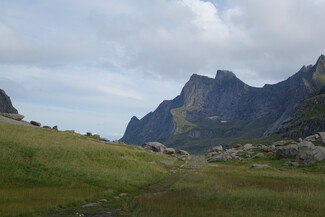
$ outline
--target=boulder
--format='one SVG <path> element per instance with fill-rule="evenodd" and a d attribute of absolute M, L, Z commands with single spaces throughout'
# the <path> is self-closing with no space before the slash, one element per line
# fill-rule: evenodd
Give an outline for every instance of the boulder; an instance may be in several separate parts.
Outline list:
<path fill-rule="evenodd" d="M 222 162 L 232 158 L 228 153 L 220 153 L 218 154 L 213 156 L 206 161 L 210 162 Z"/>
<path fill-rule="evenodd" d="M 166 148 L 163 152 L 163 154 L 171 155 L 176 153 L 174 148 Z"/>
<path fill-rule="evenodd" d="M 173 166 L 174 164 L 174 162 L 172 161 L 160 161 L 159 163 L 162 165 Z"/>
<path fill-rule="evenodd" d="M 55 127 L 54 125 L 52 129 L 58 131 L 58 126 L 56 124 Z"/>
<path fill-rule="evenodd" d="M 92 136 L 92 133 L 90 132 L 88 132 L 87 131 L 86 136 Z"/>
<path fill-rule="evenodd" d="M 142 143 L 142 147 L 147 151 L 151 151 L 150 150 L 154 152 L 164 153 L 162 152 L 167 148 L 164 145 L 158 142 L 147 142 L 143 144 Z"/>
<path fill-rule="evenodd" d="M 51 127 L 49 126 L 45 126 L 47 125 L 43 126 L 42 128 L 47 129 L 51 129 Z"/>
<path fill-rule="evenodd" d="M 99 138 L 100 138 L 100 135 L 99 134 L 95 134 L 92 136 Z"/>
<path fill-rule="evenodd" d="M 253 163 L 252 168 L 269 168 L 271 167 L 267 164 L 254 164 Z"/>
<path fill-rule="evenodd" d="M 300 164 L 309 164 L 325 160 L 325 147 L 313 146 L 304 146 L 299 149 L 299 153 L 296 158 L 296 162 Z"/>
<path fill-rule="evenodd" d="M 290 158 L 296 158 L 296 155 L 297 157 L 299 151 L 298 150 L 298 145 L 294 144 L 289 144 L 291 145 L 288 145 L 278 149 L 276 152 L 276 157 L 277 159 Z"/>
<path fill-rule="evenodd" d="M 248 158 L 253 157 L 251 156 L 255 153 L 253 152 L 248 151 L 248 153 L 247 151 L 245 157 Z"/>
<path fill-rule="evenodd" d="M 31 123 L 32 125 L 40 127 L 41 125 L 41 123 L 34 121 L 30 121 L 30 125 Z"/>
<path fill-rule="evenodd" d="M 318 140 L 319 144 L 323 146 L 325 146 L 325 132 L 318 132 L 319 137 Z"/>
<path fill-rule="evenodd" d="M 20 114 L 10 113 L 0 113 L 4 116 L 12 119 L 19 121 L 23 120 L 24 116 Z"/>
<path fill-rule="evenodd" d="M 190 155 L 187 151 L 183 150 L 179 150 L 178 149 L 177 154 L 182 155 L 187 155 L 185 156 Z"/>
<path fill-rule="evenodd" d="M 246 144 L 243 146 L 243 150 L 250 150 L 251 149 L 255 147 L 251 144 Z"/>
<path fill-rule="evenodd" d="M 304 141 L 315 142 L 316 142 L 319 136 L 320 135 L 314 134 L 316 135 L 312 135 L 305 138 Z"/>
<path fill-rule="evenodd" d="M 211 149 L 215 152 L 218 152 L 223 151 L 223 147 L 220 145 L 218 146 L 216 146 Z"/>
<path fill-rule="evenodd" d="M 263 153 L 259 153 L 257 154 L 252 157 L 251 158 L 251 159 L 260 158 L 264 158 L 264 154 Z"/>
<path fill-rule="evenodd" d="M 275 142 L 274 141 L 273 146 L 283 146 L 287 144 L 294 143 L 296 143 L 292 140 L 282 140 L 280 141 Z"/>

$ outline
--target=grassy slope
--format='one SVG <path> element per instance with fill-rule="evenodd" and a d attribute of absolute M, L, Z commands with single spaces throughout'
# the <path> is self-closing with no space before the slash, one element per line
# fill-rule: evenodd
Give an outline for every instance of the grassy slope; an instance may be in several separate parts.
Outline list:
<path fill-rule="evenodd" d="M 189 174 L 185 176 L 168 191 L 162 194 L 157 195 L 149 194 L 144 195 L 136 200 L 133 205 L 134 212 L 132 216 L 137 217 L 144 217 L 148 216 L 163 217 L 167 216 L 171 217 L 232 216 L 273 216 L 277 217 L 281 216 L 285 217 L 294 216 L 300 217 L 307 216 L 325 216 L 325 162 L 322 162 L 308 166 L 290 167 L 281 166 L 286 160 L 279 161 L 269 156 L 269 159 L 260 159 L 237 161 L 229 161 L 224 163 L 220 163 L 218 167 L 206 167 L 202 170 L 193 174 Z M 251 163 L 268 163 L 273 168 L 265 169 L 257 169 L 251 168 Z"/>
<path fill-rule="evenodd" d="M 85 203 L 85 199 L 99 199 L 104 197 L 108 198 L 120 192 L 130 192 L 160 180 L 167 175 L 167 169 L 159 165 L 148 164 L 150 161 L 164 159 L 164 157 L 150 154 L 136 149 L 135 147 L 109 144 L 101 144 L 77 134 L 13 125 L 0 122 L 0 216 L 24 214 L 35 215 L 45 212 L 50 208 L 54 210 L 61 207 L 75 206 Z"/>
<path fill-rule="evenodd" d="M 182 107 L 173 109 L 170 111 L 173 116 L 173 118 L 177 126 L 175 133 L 175 134 L 179 134 L 187 132 L 196 127 L 196 125 L 188 121 L 183 117 L 181 116 L 181 112 L 186 111 L 191 111 L 200 109 L 200 107 L 192 106 L 190 107 Z"/>

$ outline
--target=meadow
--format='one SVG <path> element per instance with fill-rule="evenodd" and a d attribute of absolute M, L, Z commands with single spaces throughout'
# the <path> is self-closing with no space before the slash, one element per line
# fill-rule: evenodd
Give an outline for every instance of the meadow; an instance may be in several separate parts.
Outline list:
<path fill-rule="evenodd" d="M 260 159 L 237 161 L 233 160 L 222 163 L 218 163 L 219 167 L 212 167 L 207 165 L 201 170 L 194 173 L 186 174 L 167 191 L 159 194 L 144 194 L 136 198 L 132 204 L 132 214 L 129 216 L 138 217 L 145 217 L 149 216 L 162 217 L 197 217 L 218 216 L 227 217 L 240 216 L 287 217 L 291 216 L 302 217 L 321 217 L 325 216 L 325 163 L 322 162 L 307 166 L 291 167 L 286 167 L 282 165 L 286 160 L 275 160 L 274 157 L 269 156 L 265 159 Z M 251 167 L 252 163 L 267 163 L 272 167 L 263 169 Z"/>
<path fill-rule="evenodd" d="M 84 136 L 74 133 L 54 131 L 45 129 L 22 126 L 18 126 L 0 122 L 0 216 L 45 216 L 52 212 L 68 209 L 72 207 L 78 207 L 82 204 L 104 198 L 110 198 L 121 193 L 131 193 L 163 179 L 168 175 L 168 169 L 158 164 L 149 164 L 152 161 L 166 160 L 166 157 L 155 155 L 139 150 L 134 146 L 107 144 L 103 144 L 98 141 L 94 141 Z"/>

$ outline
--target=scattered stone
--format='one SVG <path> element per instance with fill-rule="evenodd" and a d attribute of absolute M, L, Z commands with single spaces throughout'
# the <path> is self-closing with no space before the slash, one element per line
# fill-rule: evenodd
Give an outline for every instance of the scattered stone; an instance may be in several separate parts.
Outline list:
<path fill-rule="evenodd" d="M 170 166 L 174 165 L 174 162 L 172 161 L 161 161 L 159 162 L 161 165 L 165 165 Z"/>
<path fill-rule="evenodd" d="M 255 147 L 251 144 L 246 144 L 243 146 L 243 150 L 250 150 L 251 149 Z"/>
<path fill-rule="evenodd" d="M 277 147 L 275 146 L 283 146 L 287 144 L 294 143 L 296 143 L 292 140 L 282 140 L 280 141 L 275 142 L 274 141 L 273 146 Z"/>
<path fill-rule="evenodd" d="M 143 144 L 142 143 L 142 147 L 147 151 L 150 151 L 162 153 L 166 148 L 167 147 L 162 144 L 158 142 L 147 142 Z"/>
<path fill-rule="evenodd" d="M 8 113 L 2 113 L 0 114 L 6 117 L 10 118 L 14 120 L 19 121 L 23 120 L 24 116 L 20 114 Z"/>
<path fill-rule="evenodd" d="M 254 153 L 255 152 L 247 151 L 245 157 L 248 158 L 252 157 L 252 156 Z"/>
<path fill-rule="evenodd" d="M 251 159 L 260 158 L 264 158 L 264 154 L 263 153 L 259 153 L 257 154 L 252 157 L 251 158 Z"/>
<path fill-rule="evenodd" d="M 81 206 L 81 208 L 89 208 L 97 205 L 101 203 L 102 202 L 96 202 L 87 204 Z"/>
<path fill-rule="evenodd" d="M 294 161 L 292 162 L 285 162 L 284 165 L 287 166 L 295 166 L 299 165 L 299 163 Z"/>
<path fill-rule="evenodd" d="M 47 125 L 43 126 L 42 128 L 47 129 L 51 129 L 51 127 L 49 126 L 45 126 Z"/>
<path fill-rule="evenodd" d="M 229 154 L 224 152 L 225 153 L 220 153 L 216 155 L 213 156 L 206 161 L 210 162 L 216 162 L 214 161 L 218 162 L 222 162 L 232 158 Z"/>
<path fill-rule="evenodd" d="M 58 126 L 56 124 L 55 127 L 54 125 L 52 129 L 58 131 Z"/>
<path fill-rule="evenodd" d="M 92 136 L 92 133 L 90 132 L 88 132 L 87 131 L 86 136 Z"/>
<path fill-rule="evenodd" d="M 208 164 L 208 166 L 213 167 L 219 167 L 219 165 L 217 164 Z"/>
<path fill-rule="evenodd" d="M 170 155 L 175 154 L 176 153 L 174 148 L 166 148 L 163 152 L 163 154 Z"/>
<path fill-rule="evenodd" d="M 190 153 L 184 150 L 179 150 L 178 149 L 177 154 L 182 155 L 186 155 L 186 156 L 191 154 L 188 154 Z"/>
<path fill-rule="evenodd" d="M 296 158 L 296 155 L 297 157 L 299 151 L 298 150 L 298 145 L 294 144 L 289 144 L 291 145 L 288 145 L 278 149 L 276 152 L 276 157 L 277 159 L 290 158 Z M 305 142 L 304 140 L 303 142 Z"/>
<path fill-rule="evenodd" d="M 220 145 L 216 146 L 211 149 L 215 152 L 218 152 L 223 151 L 223 147 Z"/>
<path fill-rule="evenodd" d="M 97 202 L 99 202 L 103 203 L 108 202 L 110 202 L 106 199 L 102 199 Z"/>
<path fill-rule="evenodd" d="M 31 123 L 32 125 L 40 127 L 41 125 L 41 123 L 34 121 L 30 121 L 30 125 Z"/>
<path fill-rule="evenodd" d="M 240 144 L 236 144 L 235 147 L 236 148 L 238 149 L 242 147 L 242 145 Z"/>
<path fill-rule="evenodd" d="M 304 139 L 304 141 L 315 142 L 316 142 L 318 137 L 320 136 L 316 134 L 315 135 L 309 136 Z"/>
<path fill-rule="evenodd" d="M 99 138 L 100 138 L 100 135 L 99 134 L 95 134 L 92 136 Z"/>
<path fill-rule="evenodd" d="M 302 142 L 303 140 L 304 139 L 300 138 L 299 137 L 298 142 Z"/>
<path fill-rule="evenodd" d="M 120 193 L 119 196 L 122 197 L 129 195 L 126 193 Z"/>
<path fill-rule="evenodd" d="M 269 168 L 271 167 L 267 164 L 252 164 L 252 168 Z"/>

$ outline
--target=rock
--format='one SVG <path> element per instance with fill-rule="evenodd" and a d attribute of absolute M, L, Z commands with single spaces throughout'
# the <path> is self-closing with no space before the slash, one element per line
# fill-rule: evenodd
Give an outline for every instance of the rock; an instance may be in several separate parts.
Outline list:
<path fill-rule="evenodd" d="M 88 132 L 87 131 L 86 136 L 92 136 L 92 133 L 90 132 Z"/>
<path fill-rule="evenodd" d="M 241 144 L 237 144 L 236 143 L 235 148 L 239 149 L 243 146 Z"/>
<path fill-rule="evenodd" d="M 58 126 L 56 124 L 55 127 L 54 125 L 52 129 L 58 131 Z"/>
<path fill-rule="evenodd" d="M 32 125 L 40 127 L 41 125 L 41 123 L 34 121 L 30 121 L 30 122 Z"/>
<path fill-rule="evenodd" d="M 43 126 L 42 128 L 47 129 L 51 129 L 51 127 L 49 126 L 45 126 L 47 125 Z"/>
<path fill-rule="evenodd" d="M 120 193 L 119 196 L 122 197 L 129 195 L 126 193 Z"/>
<path fill-rule="evenodd" d="M 253 152 L 248 151 L 248 153 L 247 151 L 245 157 L 248 158 L 253 157 L 251 156 L 255 153 Z"/>
<path fill-rule="evenodd" d="M 163 154 L 170 155 L 175 154 L 176 153 L 174 148 L 166 148 L 163 152 Z"/>
<path fill-rule="evenodd" d="M 319 136 L 318 137 L 316 136 L 318 134 L 312 135 L 312 136 L 309 136 L 305 138 L 304 141 L 310 141 L 310 142 L 314 142 L 317 141 L 317 139 Z M 316 138 L 317 137 L 317 138 Z"/>
<path fill-rule="evenodd" d="M 283 146 L 287 144 L 295 142 L 292 140 L 282 140 L 280 141 L 275 142 L 274 141 L 273 146 L 277 147 L 275 146 Z"/>
<path fill-rule="evenodd" d="M 17 109 L 14 108 L 11 101 L 10 97 L 6 94 L 4 90 L 0 89 L 0 112 L 5 113 L 11 113 L 18 114 L 18 113 Z"/>
<path fill-rule="evenodd" d="M 108 202 L 110 202 L 106 199 L 102 199 L 97 202 L 99 202 L 103 203 Z"/>
<path fill-rule="evenodd" d="M 251 144 L 246 144 L 243 146 L 243 150 L 249 150 L 253 148 L 253 145 Z"/>
<path fill-rule="evenodd" d="M 291 145 L 288 145 L 278 149 L 276 152 L 276 157 L 277 159 L 290 158 L 296 158 L 296 156 L 297 156 L 299 152 L 298 149 L 298 145 L 294 144 L 289 144 Z"/>
<path fill-rule="evenodd" d="M 142 143 L 142 147 L 147 151 L 152 150 L 150 151 L 162 153 L 166 148 L 164 145 L 158 142 L 147 142 L 143 144 Z"/>
<path fill-rule="evenodd" d="M 276 145 L 270 145 L 272 146 L 268 146 L 266 150 L 266 152 L 274 152 L 278 149 L 274 146 Z"/>
<path fill-rule="evenodd" d="M 101 203 L 102 202 L 96 202 L 87 204 L 81 206 L 81 208 L 89 208 L 97 205 Z"/>
<path fill-rule="evenodd" d="M 260 158 L 264 158 L 264 154 L 263 153 L 259 153 L 257 154 L 252 157 L 251 158 L 251 159 Z"/>
<path fill-rule="evenodd" d="M 292 161 L 294 162 L 285 162 L 284 165 L 287 166 L 295 166 L 299 165 L 299 163 L 297 162 Z"/>
<path fill-rule="evenodd" d="M 325 132 L 318 132 L 319 137 L 318 140 L 319 144 L 323 146 L 325 146 Z"/>
<path fill-rule="evenodd" d="M 216 146 L 211 149 L 215 152 L 218 152 L 223 151 L 223 147 L 220 145 L 218 146 Z"/>
<path fill-rule="evenodd" d="M 213 156 L 206 161 L 211 162 L 216 162 L 214 161 L 218 162 L 222 162 L 232 158 L 228 153 L 220 153 L 218 154 Z"/>
<path fill-rule="evenodd" d="M 298 142 L 302 142 L 303 140 L 304 139 L 300 138 L 299 137 Z"/>
<path fill-rule="evenodd" d="M 100 138 L 100 135 L 99 134 L 95 134 L 92 136 L 99 138 Z"/>
<path fill-rule="evenodd" d="M 252 168 L 269 168 L 271 167 L 267 164 L 254 164 L 253 163 Z"/>
<path fill-rule="evenodd" d="M 10 118 L 14 120 L 20 121 L 23 120 L 24 116 L 20 114 L 10 113 L 2 113 L 0 114 L 6 117 Z"/>
<path fill-rule="evenodd" d="M 177 154 L 182 155 L 187 155 L 185 156 L 190 155 L 187 151 L 183 150 L 179 150 L 178 149 Z"/>
<path fill-rule="evenodd" d="M 174 162 L 172 161 L 161 161 L 159 162 L 161 165 L 165 165 L 170 166 L 174 165 Z"/>
<path fill-rule="evenodd" d="M 309 164 L 325 160 L 325 147 L 314 146 L 309 144 L 299 148 L 299 153 L 296 158 L 296 162 L 300 164 Z"/>

